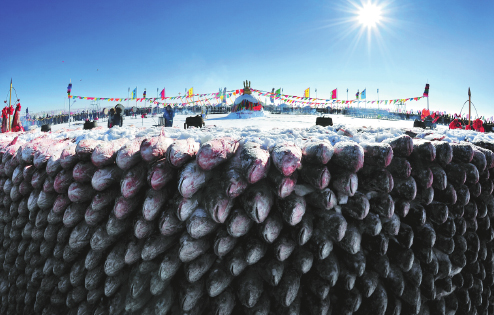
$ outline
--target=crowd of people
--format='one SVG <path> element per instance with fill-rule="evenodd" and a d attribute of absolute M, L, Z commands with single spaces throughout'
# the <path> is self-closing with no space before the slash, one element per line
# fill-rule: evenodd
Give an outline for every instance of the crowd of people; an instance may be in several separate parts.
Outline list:
<path fill-rule="evenodd" d="M 328 106 L 324 108 L 316 108 L 317 114 L 338 114 L 347 115 L 365 118 L 376 118 L 410 120 L 423 120 L 426 118 L 432 119 L 435 124 L 445 125 L 452 129 L 470 129 L 478 131 L 494 131 L 494 125 L 492 118 L 488 119 L 483 116 L 469 122 L 465 115 L 451 114 L 430 111 L 425 109 L 421 110 L 403 111 L 395 112 L 383 109 L 341 108 Z M 162 112 L 165 127 L 171 127 L 176 113 L 183 114 L 193 114 L 198 112 L 203 113 L 205 112 L 216 113 L 215 107 L 209 106 L 203 106 L 187 107 L 177 106 L 173 107 L 169 105 L 161 109 L 148 107 L 144 108 L 125 108 L 118 105 L 108 111 L 86 110 L 71 115 L 70 120 L 74 122 L 97 121 L 101 119 L 107 119 L 109 128 L 116 126 L 122 126 L 125 115 L 136 117 L 139 115 L 144 117 L 148 114 Z M 43 125 L 55 125 L 69 122 L 69 115 L 65 113 L 54 115 L 45 114 L 20 117 L 20 104 L 14 109 L 11 105 L 11 109 L 4 108 L 2 115 L 2 133 L 6 130 L 20 130 L 35 125 L 39 127 Z M 9 113 L 19 123 L 15 123 L 9 128 L 7 123 Z M 263 109 L 273 112 L 275 109 L 272 105 L 268 105 Z M 290 108 L 291 111 L 296 112 L 296 108 Z M 223 113 L 223 109 L 217 113 Z"/>

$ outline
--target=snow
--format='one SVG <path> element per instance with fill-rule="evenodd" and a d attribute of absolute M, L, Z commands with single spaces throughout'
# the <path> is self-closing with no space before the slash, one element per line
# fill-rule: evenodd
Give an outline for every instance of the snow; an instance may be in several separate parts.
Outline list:
<path fill-rule="evenodd" d="M 249 119 L 259 117 L 265 117 L 264 111 L 263 110 L 257 111 L 246 110 L 243 110 L 239 111 L 233 112 L 227 115 L 224 119 Z"/>
<path fill-rule="evenodd" d="M 71 123 L 70 130 L 68 124 L 53 125 L 51 134 L 42 133 L 39 128 L 19 135 L 21 139 L 28 141 L 40 136 L 59 139 L 74 138 L 77 142 L 83 139 L 112 140 L 123 138 L 133 139 L 137 137 L 145 137 L 158 136 L 162 130 L 167 137 L 182 139 L 191 138 L 201 143 L 216 138 L 229 136 L 242 141 L 252 141 L 261 144 L 263 148 L 271 148 L 276 144 L 282 142 L 294 142 L 298 145 L 302 145 L 304 141 L 323 139 L 328 140 L 333 144 L 342 141 L 354 141 L 358 143 L 369 142 L 380 142 L 387 138 L 399 136 L 410 130 L 417 133 L 417 137 L 429 140 L 439 139 L 450 142 L 481 140 L 494 141 L 494 133 L 483 134 L 474 131 L 458 130 L 449 130 L 447 126 L 438 125 L 436 130 L 425 130 L 413 127 L 413 120 L 385 120 L 356 118 L 340 115 L 330 115 L 333 119 L 334 126 L 323 127 L 315 125 L 316 115 L 293 115 L 271 114 L 264 112 L 264 116 L 247 119 L 228 119 L 227 114 L 215 115 L 210 115 L 206 121 L 206 127 L 201 129 L 197 128 L 183 129 L 186 115 L 176 115 L 174 121 L 174 127 L 156 127 L 158 120 L 157 116 L 145 118 L 137 118 L 125 117 L 123 127 L 115 127 L 108 130 L 106 121 L 99 121 L 100 126 L 92 130 L 82 130 L 82 122 Z M 0 141 L 6 139 L 13 139 L 16 134 L 12 133 L 0 134 Z"/>

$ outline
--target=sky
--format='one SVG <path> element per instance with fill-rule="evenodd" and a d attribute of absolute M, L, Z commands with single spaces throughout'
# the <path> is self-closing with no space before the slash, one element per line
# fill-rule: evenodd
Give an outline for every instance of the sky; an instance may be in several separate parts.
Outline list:
<path fill-rule="evenodd" d="M 494 54 L 494 2 L 489 0 L 471 2 L 452 0 L 425 1 L 357 0 L 257 1 L 133 1 L 123 0 L 47 1 L 17 0 L 2 3 L 0 14 L 0 37 L 3 45 L 0 51 L 0 97 L 8 102 L 10 79 L 24 109 L 28 106 L 30 112 L 68 109 L 67 86 L 70 79 L 73 85 L 72 95 L 93 97 L 126 98 L 129 89 L 137 88 L 139 98 L 146 87 L 148 97 L 156 97 L 156 90 L 166 88 L 166 96 L 176 96 L 192 86 L 195 93 L 213 93 L 226 86 L 227 90 L 242 89 L 244 80 L 250 80 L 252 88 L 266 91 L 282 87 L 284 94 L 302 96 L 305 89 L 310 87 L 311 97 L 330 98 L 332 89 L 338 88 L 338 98 L 343 100 L 355 98 L 355 93 L 366 88 L 367 100 L 382 100 L 422 96 L 426 82 L 430 83 L 429 104 L 431 109 L 459 113 L 468 97 L 468 87 L 472 92 L 472 100 L 479 115 L 493 116 Z M 375 27 L 366 27 L 358 21 L 359 8 L 370 4 L 380 7 L 381 19 Z M 427 99 L 407 103 L 407 109 L 420 109 L 427 106 Z M 78 100 L 72 108 L 91 108 L 90 101 Z M 101 102 L 100 107 L 115 106 L 113 102 Z M 468 104 L 462 109 L 468 111 Z"/>

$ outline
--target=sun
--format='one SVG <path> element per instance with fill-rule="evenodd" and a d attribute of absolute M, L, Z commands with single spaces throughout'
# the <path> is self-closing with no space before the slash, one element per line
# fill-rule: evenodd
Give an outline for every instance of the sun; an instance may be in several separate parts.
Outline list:
<path fill-rule="evenodd" d="M 365 26 L 369 28 L 372 28 L 376 26 L 380 22 L 381 18 L 381 8 L 374 4 L 368 3 L 363 5 L 363 6 L 359 8 L 358 17 L 358 21 Z"/>

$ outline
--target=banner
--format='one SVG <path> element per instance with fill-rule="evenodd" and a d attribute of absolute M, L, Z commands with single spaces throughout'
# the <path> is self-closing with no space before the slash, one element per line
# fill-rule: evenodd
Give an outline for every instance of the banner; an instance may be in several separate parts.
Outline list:
<path fill-rule="evenodd" d="M 310 88 L 307 88 L 304 92 L 304 97 L 306 98 L 310 98 Z"/>
<path fill-rule="evenodd" d="M 356 98 L 358 101 L 359 97 L 359 90 L 356 94 Z"/>
<path fill-rule="evenodd" d="M 164 99 L 165 97 L 165 89 L 164 87 L 160 94 L 161 95 L 161 99 Z"/>
<path fill-rule="evenodd" d="M 192 94 L 188 96 L 190 88 L 185 95 L 181 96 L 165 97 L 163 88 L 161 98 L 136 98 L 137 88 L 132 93 L 132 98 L 106 98 L 92 97 L 74 96 L 70 95 L 69 98 L 83 100 L 99 100 L 119 102 L 127 101 L 133 99 L 139 102 L 147 101 L 156 104 L 172 104 L 185 106 L 202 104 L 215 105 L 222 103 L 221 96 L 224 96 L 223 99 L 232 102 L 235 97 L 242 94 L 242 90 L 225 91 L 205 94 Z M 251 91 L 259 96 L 266 96 L 273 100 L 279 100 L 293 106 L 299 105 L 304 106 L 318 107 L 332 105 L 349 105 L 359 100 L 352 100 L 350 101 L 334 99 L 323 99 L 281 94 L 282 92 L 281 88 L 270 92 L 253 89 L 251 87 Z M 384 104 L 393 104 L 397 102 L 417 101 L 424 97 L 412 97 L 393 100 L 370 101 L 371 103 Z M 333 95 L 338 89 L 332 90 L 332 97 L 337 95 Z M 197 96 L 197 100 L 190 99 L 191 96 Z"/>
<path fill-rule="evenodd" d="M 429 91 L 429 84 L 426 84 L 424 94 L 423 92 L 423 97 L 428 97 Z"/>
<path fill-rule="evenodd" d="M 331 98 L 332 100 L 337 99 L 337 89 L 333 89 L 335 90 L 332 90 L 332 94 Z"/>
<path fill-rule="evenodd" d="M 187 93 L 187 97 L 192 97 L 193 95 L 193 87 L 189 89 Z"/>
<path fill-rule="evenodd" d="M 360 95 L 360 99 L 366 99 L 366 89 L 364 89 L 361 93 Z"/>

